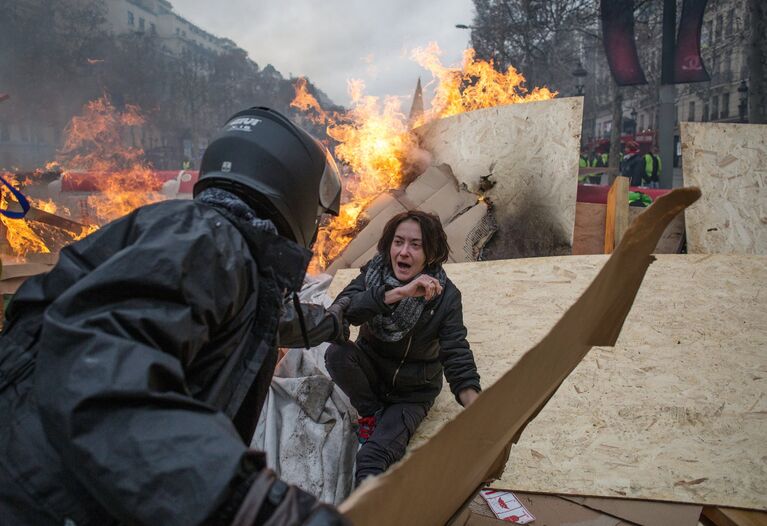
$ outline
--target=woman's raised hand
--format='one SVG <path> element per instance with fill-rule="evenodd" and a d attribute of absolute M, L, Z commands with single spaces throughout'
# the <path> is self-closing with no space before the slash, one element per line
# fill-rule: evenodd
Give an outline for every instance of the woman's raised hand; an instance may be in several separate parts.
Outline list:
<path fill-rule="evenodd" d="M 422 274 L 417 277 L 407 284 L 399 288 L 403 297 L 419 297 L 423 296 L 428 301 L 434 297 L 442 293 L 443 288 L 437 279 L 425 274 Z"/>

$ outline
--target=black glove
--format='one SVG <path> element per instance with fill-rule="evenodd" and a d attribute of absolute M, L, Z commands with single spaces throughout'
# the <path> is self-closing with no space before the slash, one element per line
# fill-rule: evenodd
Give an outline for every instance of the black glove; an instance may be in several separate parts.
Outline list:
<path fill-rule="evenodd" d="M 326 310 L 327 314 L 333 318 L 335 327 L 335 337 L 332 341 L 336 343 L 342 344 L 348 341 L 350 337 L 350 324 L 345 318 L 344 314 L 351 302 L 351 298 L 347 296 L 338 299 L 329 307 Z"/>
<path fill-rule="evenodd" d="M 238 526 L 351 526 L 351 522 L 340 514 L 335 508 L 327 504 L 321 503 L 314 497 L 308 493 L 279 479 L 274 472 L 268 469 L 264 469 L 260 472 L 252 483 L 231 525 Z"/>

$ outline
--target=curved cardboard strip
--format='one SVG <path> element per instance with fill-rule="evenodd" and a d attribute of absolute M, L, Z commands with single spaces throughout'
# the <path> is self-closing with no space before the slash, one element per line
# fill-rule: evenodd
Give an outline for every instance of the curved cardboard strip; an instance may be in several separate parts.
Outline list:
<path fill-rule="evenodd" d="M 654 258 L 650 255 L 666 227 L 675 216 L 700 197 L 698 188 L 676 189 L 660 198 L 633 223 L 612 255 L 590 286 L 540 343 L 525 354 L 513 368 L 480 395 L 476 402 L 443 427 L 433 438 L 383 475 L 363 483 L 339 508 L 357 526 L 399 524 L 443 525 L 483 482 L 487 474 L 508 445 L 537 413 L 593 345 L 611 345 L 615 342 L 647 269 Z"/>

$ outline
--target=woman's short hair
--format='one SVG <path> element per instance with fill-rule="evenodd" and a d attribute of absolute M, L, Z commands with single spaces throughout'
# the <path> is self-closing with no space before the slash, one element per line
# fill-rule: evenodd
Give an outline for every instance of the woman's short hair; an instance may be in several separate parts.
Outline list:
<path fill-rule="evenodd" d="M 422 246 L 425 254 L 426 268 L 435 265 L 439 265 L 447 261 L 450 250 L 445 232 L 437 215 L 417 210 L 412 210 L 399 213 L 390 219 L 386 224 L 377 246 L 378 251 L 384 255 L 388 255 L 398 226 L 403 222 L 409 220 L 416 221 L 420 226 L 422 237 Z M 390 258 L 386 257 L 387 265 L 391 265 Z"/>

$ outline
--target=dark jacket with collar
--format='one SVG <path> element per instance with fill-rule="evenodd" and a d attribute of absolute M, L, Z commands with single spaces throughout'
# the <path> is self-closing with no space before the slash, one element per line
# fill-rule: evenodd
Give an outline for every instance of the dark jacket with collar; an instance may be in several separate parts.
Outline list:
<path fill-rule="evenodd" d="M 168 201 L 139 209 L 63 250 L 57 265 L 48 273 L 29 279 L 18 291 L 8 310 L 6 327 L 0 339 L 0 482 L 0 515 L 13 523 L 97 525 L 130 524 L 197 525 L 228 500 L 236 481 L 264 465 L 263 458 L 245 446 L 255 427 L 277 358 L 276 343 L 285 290 L 299 290 L 310 253 L 279 236 L 255 229 L 220 208 L 193 201 Z"/>
<path fill-rule="evenodd" d="M 385 285 L 369 288 L 365 286 L 366 264 L 358 276 L 339 294 L 338 298 L 350 296 L 351 302 L 345 313 L 345 319 L 356 325 L 361 325 L 357 344 L 373 363 L 379 376 L 378 394 L 390 403 L 405 402 L 432 402 L 441 391 L 443 371 L 452 392 L 458 401 L 458 393 L 465 388 L 472 388 L 480 392 L 480 378 L 466 337 L 467 331 L 463 323 L 461 293 L 448 277 L 442 294 L 427 304 L 413 329 L 399 341 L 389 342 L 378 339 L 373 333 L 366 322 L 379 314 L 389 315 L 395 306 L 386 305 L 384 301 Z"/>

